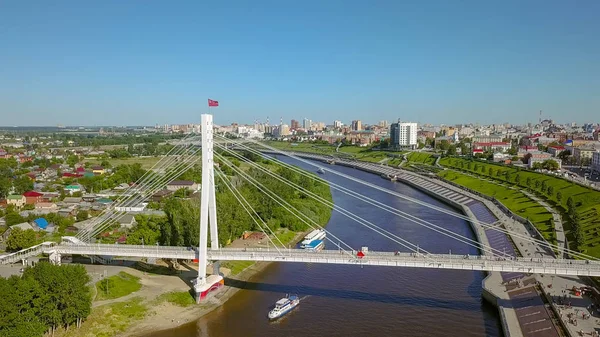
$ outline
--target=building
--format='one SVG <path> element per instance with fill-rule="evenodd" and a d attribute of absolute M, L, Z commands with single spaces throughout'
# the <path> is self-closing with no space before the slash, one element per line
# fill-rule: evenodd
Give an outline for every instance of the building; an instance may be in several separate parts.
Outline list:
<path fill-rule="evenodd" d="M 386 120 L 381 120 L 380 122 L 379 120 L 378 126 L 383 128 L 387 128 L 388 126 L 388 121 Z"/>
<path fill-rule="evenodd" d="M 528 168 L 532 168 L 535 163 L 542 163 L 547 160 L 552 160 L 558 163 L 558 167 L 560 170 L 561 166 L 561 160 L 556 158 L 553 158 L 551 154 L 544 152 L 538 151 L 540 152 L 531 152 L 527 164 Z"/>
<path fill-rule="evenodd" d="M 554 157 L 558 156 L 561 152 L 565 151 L 565 147 L 563 146 L 548 146 L 548 152 L 554 156 Z"/>
<path fill-rule="evenodd" d="M 192 191 L 196 191 L 199 190 L 199 184 L 196 183 L 192 181 L 182 180 L 175 180 L 167 184 L 166 189 L 172 191 L 176 191 L 183 188 L 186 188 Z"/>
<path fill-rule="evenodd" d="M 351 123 L 351 130 L 354 131 L 361 131 L 362 129 L 362 124 L 361 120 L 353 120 Z"/>
<path fill-rule="evenodd" d="M 101 166 L 93 166 L 92 169 L 92 173 L 93 171 L 94 175 L 103 175 L 105 173 L 105 169 Z"/>
<path fill-rule="evenodd" d="M 69 185 L 64 188 L 65 192 L 69 193 L 69 195 L 73 195 L 73 193 L 82 192 L 84 191 L 82 186 L 80 185 L 75 184 L 73 185 Z"/>
<path fill-rule="evenodd" d="M 503 138 L 501 135 L 479 135 L 473 137 L 472 140 L 473 143 L 497 143 L 502 142 Z"/>
<path fill-rule="evenodd" d="M 7 206 L 8 205 L 13 205 L 18 208 L 19 208 L 25 205 L 26 204 L 26 200 L 25 196 L 21 195 L 9 195 L 6 199 Z"/>
<path fill-rule="evenodd" d="M 164 189 L 162 190 L 161 190 L 152 195 L 151 200 L 155 202 L 160 202 L 174 193 L 172 190 Z"/>
<path fill-rule="evenodd" d="M 390 129 L 390 146 L 397 148 L 410 148 L 415 149 L 417 145 L 417 123 L 407 122 L 399 122 L 391 124 Z"/>
<path fill-rule="evenodd" d="M 43 201 L 43 194 L 35 191 L 30 191 L 26 192 L 23 195 L 27 201 L 24 203 L 34 205 L 38 203 Z"/>
<path fill-rule="evenodd" d="M 473 149 L 481 149 L 485 151 L 500 152 L 504 152 L 508 151 L 511 147 L 511 143 L 503 142 L 474 142 L 473 145 Z"/>
<path fill-rule="evenodd" d="M 292 130 L 296 130 L 300 128 L 300 126 L 299 121 L 298 121 L 294 119 L 292 119 L 290 125 L 290 129 Z"/>
<path fill-rule="evenodd" d="M 117 223 L 122 227 L 129 229 L 133 228 L 137 223 L 134 216 L 130 214 L 128 214 L 121 216 L 117 221 Z"/>
<path fill-rule="evenodd" d="M 303 121 L 303 128 L 306 130 L 311 130 L 312 122 L 310 119 L 306 119 L 306 117 Z"/>
<path fill-rule="evenodd" d="M 147 205 L 147 203 L 140 203 L 140 204 L 133 206 L 118 206 L 114 207 L 115 210 L 121 212 L 138 212 L 136 213 L 142 212 L 144 211 Z"/>
<path fill-rule="evenodd" d="M 597 151 L 593 153 L 591 161 L 591 165 L 590 167 L 593 173 L 594 172 L 600 174 L 600 151 Z"/>
<path fill-rule="evenodd" d="M 338 129 L 342 127 L 342 125 L 343 125 L 341 121 L 337 120 L 335 120 L 333 124 L 334 128 Z"/>

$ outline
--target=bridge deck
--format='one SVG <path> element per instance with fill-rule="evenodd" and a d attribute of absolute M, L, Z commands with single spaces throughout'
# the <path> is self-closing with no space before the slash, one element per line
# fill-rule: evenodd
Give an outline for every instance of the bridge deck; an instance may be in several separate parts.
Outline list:
<path fill-rule="evenodd" d="M 207 255 L 208 260 L 291 262 L 362 265 L 465 270 L 532 273 L 563 275 L 600 276 L 600 261 L 585 261 L 561 259 L 542 259 L 518 258 L 506 259 L 495 257 L 442 254 L 430 254 L 426 255 L 410 253 L 376 252 L 370 251 L 362 258 L 358 258 L 352 253 L 335 250 L 325 250 L 314 252 L 298 249 L 288 249 L 279 251 L 262 249 L 241 249 L 226 248 L 217 250 L 208 250 Z M 101 244 L 77 245 L 61 245 L 41 246 L 33 252 L 85 255 L 182 259 L 192 260 L 198 258 L 198 251 L 187 247 L 147 246 Z"/>

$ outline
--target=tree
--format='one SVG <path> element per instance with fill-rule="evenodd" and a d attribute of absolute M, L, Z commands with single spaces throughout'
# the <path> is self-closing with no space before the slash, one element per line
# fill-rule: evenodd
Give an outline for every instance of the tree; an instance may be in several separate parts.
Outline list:
<path fill-rule="evenodd" d="M 562 194 L 559 190 L 556 194 L 556 199 L 559 204 L 560 204 L 560 203 L 562 199 Z M 551 191 L 553 191 L 553 187 L 551 185 L 549 188 L 549 193 L 551 196 Z"/>
<path fill-rule="evenodd" d="M 13 210 L 7 210 L 6 216 L 5 217 L 6 225 L 9 226 L 15 225 L 24 222 L 25 220 L 21 215 Z"/>
<path fill-rule="evenodd" d="M 20 176 L 13 181 L 13 185 L 14 191 L 17 194 L 22 194 L 33 189 L 33 183 L 29 177 L 25 176 Z"/>
<path fill-rule="evenodd" d="M 76 155 L 69 155 L 66 160 L 66 163 L 71 167 L 73 167 L 79 162 L 80 158 Z"/>
<path fill-rule="evenodd" d="M 493 176 L 494 172 L 494 170 L 490 167 L 488 170 L 488 174 L 491 178 Z"/>
<path fill-rule="evenodd" d="M 18 228 L 12 228 L 8 238 L 6 242 L 7 250 L 10 251 L 18 251 L 35 245 L 36 241 L 36 235 L 34 231 L 30 229 L 24 231 L 17 227 Z"/>
<path fill-rule="evenodd" d="M 527 177 L 526 181 L 526 185 L 531 188 L 532 182 L 532 181 L 531 177 Z"/>
<path fill-rule="evenodd" d="M 88 219 L 89 217 L 89 216 L 88 212 L 84 210 L 80 210 L 77 214 L 76 218 L 78 222 L 79 221 L 83 221 Z"/>
<path fill-rule="evenodd" d="M 0 176 L 0 198 L 6 198 L 6 195 L 7 197 L 9 193 L 11 188 L 11 182 L 9 178 L 4 176 Z"/>
<path fill-rule="evenodd" d="M 575 218 L 576 210 L 576 205 L 572 196 L 567 199 L 567 209 L 571 218 Z"/>

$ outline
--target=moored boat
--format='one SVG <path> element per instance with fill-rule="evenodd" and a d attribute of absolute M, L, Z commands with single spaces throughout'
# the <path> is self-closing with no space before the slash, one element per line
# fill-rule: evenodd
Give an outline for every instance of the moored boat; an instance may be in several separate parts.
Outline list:
<path fill-rule="evenodd" d="M 286 297 L 282 298 L 276 302 L 275 307 L 268 313 L 268 317 L 271 321 L 279 318 L 290 312 L 294 308 L 299 304 L 300 300 L 297 295 L 286 295 Z"/>
<path fill-rule="evenodd" d="M 321 229 L 315 229 L 307 235 L 306 235 L 301 243 L 301 248 L 305 248 L 309 246 L 313 241 L 318 240 L 323 240 L 326 236 L 326 234 L 325 230 Z"/>

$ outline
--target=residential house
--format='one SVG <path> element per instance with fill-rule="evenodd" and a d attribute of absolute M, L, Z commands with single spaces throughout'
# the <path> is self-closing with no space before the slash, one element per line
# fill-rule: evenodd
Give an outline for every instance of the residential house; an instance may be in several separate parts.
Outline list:
<path fill-rule="evenodd" d="M 32 230 L 36 230 L 27 222 L 22 222 L 24 223 L 17 224 L 9 227 L 2 235 L 2 239 L 5 240 L 9 237 L 11 232 L 16 228 L 18 228 L 24 231 L 27 230 L 31 229 Z"/>
<path fill-rule="evenodd" d="M 35 204 L 35 209 L 37 210 L 41 210 L 56 211 L 58 208 L 56 204 L 54 203 L 44 202 L 40 202 Z"/>
<path fill-rule="evenodd" d="M 82 199 L 83 198 L 77 197 L 66 197 L 65 199 L 64 197 L 63 203 L 67 204 L 71 204 L 73 205 L 81 203 Z"/>
<path fill-rule="evenodd" d="M 52 227 L 52 232 L 54 226 L 51 226 L 45 218 L 39 218 L 34 220 L 33 221 L 33 225 L 32 227 L 36 226 L 41 230 L 48 231 L 49 227 Z"/>
<path fill-rule="evenodd" d="M 126 214 L 117 219 L 117 223 L 122 227 L 124 227 L 130 229 L 134 227 L 137 223 L 134 216 L 130 214 Z"/>
<path fill-rule="evenodd" d="M 18 208 L 19 208 L 25 205 L 26 204 L 26 200 L 25 196 L 21 195 L 9 195 L 6 199 L 7 206 L 8 205 L 13 205 Z"/>
<path fill-rule="evenodd" d="M 75 216 L 76 212 L 76 208 L 74 207 L 67 207 L 58 210 L 57 214 L 64 217 L 70 217 Z"/>
<path fill-rule="evenodd" d="M 147 203 L 140 203 L 140 204 L 133 206 L 118 206 L 114 208 L 116 210 L 114 211 L 125 212 L 143 212 L 147 205 Z"/>
<path fill-rule="evenodd" d="M 104 167 L 100 166 L 93 166 L 92 169 L 92 173 L 93 171 L 94 175 L 102 175 L 106 172 L 105 171 Z"/>
<path fill-rule="evenodd" d="M 28 191 L 23 194 L 26 200 L 25 204 L 30 204 L 34 205 L 40 202 L 42 202 L 43 194 L 35 191 Z"/>
<path fill-rule="evenodd" d="M 192 181 L 182 180 L 174 180 L 167 184 L 167 190 L 174 191 L 184 188 L 194 191 L 199 189 L 199 185 L 196 183 Z"/>
<path fill-rule="evenodd" d="M 121 184 L 115 187 L 114 186 L 114 190 L 118 191 L 122 191 L 127 189 L 129 188 L 129 184 L 125 183 L 121 183 Z"/>
<path fill-rule="evenodd" d="M 65 192 L 70 193 L 68 194 L 73 195 L 73 193 L 79 192 L 83 192 L 84 190 L 82 186 L 77 184 L 72 184 L 74 185 L 69 185 L 64 188 Z"/>
<path fill-rule="evenodd" d="M 152 194 L 151 200 L 155 202 L 161 202 L 161 201 L 174 193 L 172 190 L 164 189 L 157 192 L 153 195 Z"/>
<path fill-rule="evenodd" d="M 86 194 L 82 196 L 83 201 L 90 202 L 95 202 L 97 198 L 97 196 L 93 194 Z"/>

